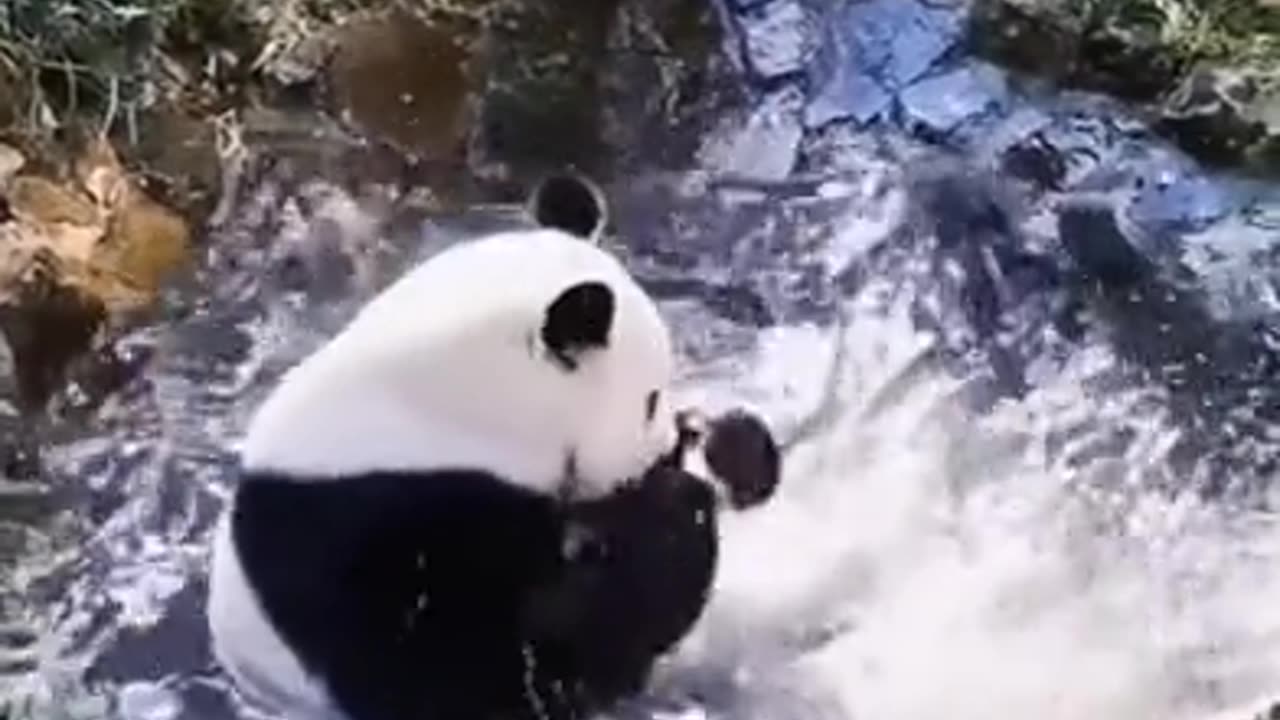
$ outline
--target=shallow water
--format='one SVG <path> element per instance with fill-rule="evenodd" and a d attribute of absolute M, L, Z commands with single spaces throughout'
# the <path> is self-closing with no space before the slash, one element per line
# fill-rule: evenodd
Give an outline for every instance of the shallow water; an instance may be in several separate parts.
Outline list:
<path fill-rule="evenodd" d="M 801 133 L 801 120 L 839 104 L 829 86 L 807 107 L 791 88 L 762 90 L 752 122 L 718 129 L 695 172 L 629 176 L 608 187 L 620 233 L 618 249 L 662 303 L 678 334 L 686 399 L 710 409 L 744 403 L 764 413 L 787 441 L 786 476 L 778 499 L 758 511 L 726 518 L 718 592 L 693 636 L 660 672 L 649 695 L 618 712 L 622 716 L 910 720 L 915 718 L 1190 719 L 1280 693 L 1280 531 L 1269 497 L 1280 440 L 1271 338 L 1278 328 L 1275 190 L 1207 176 L 1097 99 L 1001 97 L 997 116 L 981 115 L 942 153 L 905 131 L 845 124 Z M 412 259 L 475 231 L 510 221 L 497 210 L 452 218 L 390 217 L 384 194 L 347 192 L 321 177 L 297 176 L 285 162 L 252 177 L 211 239 L 196 284 L 173 293 L 171 320 L 133 334 L 123 346 L 151 362 L 140 378 L 91 415 L 87 428 L 66 422 L 46 459 L 65 510 L 47 524 L 5 589 L 0 651 L 10 718 L 250 719 L 209 659 L 201 609 L 207 534 L 227 491 L 238 432 L 270 383 Z M 991 159 L 1034 130 L 1069 160 L 1056 191 L 1016 184 Z M 1135 255 L 1093 224 L 1071 244 L 1068 201 L 1101 196 L 1113 201 Z M 1118 264 L 1137 273 L 1124 292 L 1089 279 Z M 1177 371 L 1202 355 L 1214 372 Z M 930 122 L 956 108 L 927 108 Z"/>
<path fill-rule="evenodd" d="M 764 412 L 788 443 L 785 482 L 775 503 L 725 521 L 723 559 L 716 597 L 695 634 L 661 671 L 650 695 L 619 713 L 647 716 L 694 712 L 724 718 L 994 718 L 1194 718 L 1275 692 L 1280 663 L 1280 528 L 1273 514 L 1170 490 L 1186 486 L 1187 469 L 1169 457 L 1186 428 L 1169 409 L 1167 388 L 1130 380 L 1101 332 L 1069 344 L 1040 326 L 1042 353 L 1026 363 L 1031 388 L 1015 399 L 973 381 L 989 364 L 958 362 L 940 350 L 951 340 L 922 321 L 921 307 L 938 307 L 949 290 L 928 259 L 937 252 L 935 226 L 902 231 L 920 203 L 898 167 L 886 166 L 844 186 L 845 196 L 745 200 L 733 192 L 673 194 L 754 217 L 763 237 L 791 237 L 794 222 L 824 219 L 807 252 L 778 255 L 760 241 L 717 280 L 755 301 L 725 303 L 732 294 L 707 289 L 713 277 L 635 240 L 629 248 L 633 265 L 661 293 L 680 340 L 685 398 L 709 409 L 743 403 Z M 401 263 L 424 249 L 412 234 L 364 240 L 356 257 L 391 257 L 343 292 L 283 292 L 269 271 L 288 253 L 263 240 L 260 255 L 244 244 L 231 273 L 211 256 L 207 276 L 225 279 L 185 316 L 132 339 L 153 354 L 153 367 L 97 416 L 92 436 L 67 440 L 48 460 L 68 487 L 79 487 L 70 543 L 17 577 L 40 636 L 29 672 L 9 677 L 34 717 L 250 718 L 209 662 L 200 608 L 207 533 L 226 491 L 236 435 L 272 378 L 326 335 Z M 344 194 L 312 187 L 330 200 L 312 205 L 314 214 L 285 222 L 281 234 L 313 232 L 335 217 L 349 243 L 373 227 Z M 664 177 L 612 190 L 638 207 L 654 203 L 653 186 L 688 187 Z M 799 294 L 788 285 L 812 263 L 839 291 Z M 452 237 L 459 223 L 419 226 L 420 236 Z M 714 225 L 690 233 L 669 243 L 715 242 Z M 263 226 L 248 212 L 228 237 Z M 854 265 L 866 269 L 860 281 L 835 282 Z M 769 309 L 767 322 L 740 310 L 743 305 Z"/>

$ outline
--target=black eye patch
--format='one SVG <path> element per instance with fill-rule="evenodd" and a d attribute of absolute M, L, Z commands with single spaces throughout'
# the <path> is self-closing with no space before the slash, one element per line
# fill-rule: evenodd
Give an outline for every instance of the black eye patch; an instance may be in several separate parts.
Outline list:
<path fill-rule="evenodd" d="M 652 391 L 646 396 L 645 405 L 645 413 L 646 421 L 651 421 L 656 413 L 658 400 L 659 400 L 659 391 Z"/>

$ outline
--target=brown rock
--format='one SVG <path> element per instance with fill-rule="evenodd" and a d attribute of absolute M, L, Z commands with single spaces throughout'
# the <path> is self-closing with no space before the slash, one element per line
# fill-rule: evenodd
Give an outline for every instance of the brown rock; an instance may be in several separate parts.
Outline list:
<path fill-rule="evenodd" d="M 167 277 L 181 265 L 188 255 L 189 233 L 185 222 L 174 213 L 150 199 L 128 178 L 113 149 L 104 139 L 91 142 L 76 164 L 76 173 L 84 189 L 99 205 L 105 217 L 102 240 L 94 248 L 88 262 L 94 269 L 118 279 L 120 283 L 145 296 L 154 294 Z M 130 306 L 137 300 L 136 292 L 122 291 L 120 297 L 103 297 L 111 306 L 121 301 Z"/>
<path fill-rule="evenodd" d="M 329 85 L 343 113 L 362 131 L 391 144 L 403 152 L 422 159 L 454 158 L 460 151 L 466 124 L 467 68 L 468 50 L 450 30 L 427 24 L 398 9 L 382 15 L 353 20 L 341 29 L 329 70 Z"/>
<path fill-rule="evenodd" d="M 10 180 L 26 165 L 26 158 L 20 151 L 7 144 L 0 143 L 0 191 L 9 185 Z"/>
<path fill-rule="evenodd" d="M 11 348 L 20 404 L 29 411 L 40 407 L 58 386 L 69 363 L 87 349 L 105 317 L 105 305 L 85 288 L 77 284 L 63 268 L 57 257 L 45 247 L 25 252 L 13 251 L 5 258 L 3 292 L 0 296 L 0 327 Z"/>
<path fill-rule="evenodd" d="M 104 322 L 124 312 L 144 308 L 153 300 L 163 283 L 186 261 L 190 239 L 188 227 L 181 218 L 143 193 L 120 163 L 113 149 L 103 138 L 90 142 L 72 165 L 71 180 L 59 181 L 34 175 L 16 177 L 7 188 L 12 217 L 0 224 L 0 328 L 11 346 L 22 405 L 29 409 L 41 406 L 59 384 L 68 365 L 85 351 Z"/>
<path fill-rule="evenodd" d="M 105 241 L 100 244 L 92 260 L 94 265 L 114 273 L 121 281 L 148 298 L 154 294 L 168 277 L 185 263 L 189 252 L 189 233 L 185 222 L 171 211 L 146 197 L 136 190 L 129 189 L 128 199 L 112 217 L 108 226 Z M 132 304 L 135 299 L 123 296 L 122 300 Z"/>
<path fill-rule="evenodd" d="M 1084 32 L 1083 18 L 1078 9 L 1059 0 L 978 0 L 972 8 L 970 37 L 977 54 L 1017 69 L 1057 80 L 1064 80 L 1075 64 Z"/>
<path fill-rule="evenodd" d="M 9 203 L 15 215 L 22 219 L 41 224 L 66 224 L 83 227 L 100 225 L 101 219 L 94 205 L 80 194 L 51 180 L 37 176 L 21 176 L 14 179 L 8 191 Z"/>
<path fill-rule="evenodd" d="M 179 203 L 179 208 L 201 217 L 206 216 L 217 202 L 222 183 L 222 162 L 217 149 L 218 137 L 214 121 L 208 117 L 198 116 L 173 106 L 161 106 L 143 116 L 138 144 L 131 150 L 129 157 L 147 169 L 148 176 L 162 180 L 172 198 Z"/>

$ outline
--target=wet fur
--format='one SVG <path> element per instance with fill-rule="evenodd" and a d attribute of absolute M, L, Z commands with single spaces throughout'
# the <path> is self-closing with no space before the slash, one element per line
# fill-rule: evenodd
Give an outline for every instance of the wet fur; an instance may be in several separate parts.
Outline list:
<path fill-rule="evenodd" d="M 309 673 L 327 679 L 329 694 L 346 713 L 359 720 L 580 718 L 642 688 L 655 658 L 675 645 L 700 615 L 714 573 L 716 546 L 713 493 L 705 483 L 668 464 L 659 464 L 640 481 L 607 498 L 565 506 L 482 472 L 375 473 L 328 482 L 300 482 L 295 478 L 256 474 L 243 486 L 232 516 L 232 536 L 246 575 L 274 626 Z"/>

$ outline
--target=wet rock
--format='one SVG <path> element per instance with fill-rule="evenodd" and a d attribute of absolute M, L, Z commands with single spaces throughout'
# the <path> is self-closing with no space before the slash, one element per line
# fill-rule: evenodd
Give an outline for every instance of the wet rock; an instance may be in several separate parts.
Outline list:
<path fill-rule="evenodd" d="M 492 22 L 477 53 L 477 66 L 484 68 L 478 115 L 468 151 L 469 168 L 488 182 L 513 192 L 549 171 L 571 166 L 595 177 L 610 177 L 631 167 L 687 167 L 698 147 L 698 136 L 709 122 L 709 109 L 736 102 L 741 78 L 729 74 L 732 62 L 721 53 L 723 29 L 713 3 L 666 0 L 604 0 L 582 3 L 537 0 L 506 5 L 499 20 Z"/>
<path fill-rule="evenodd" d="M 888 109 L 894 94 L 921 77 L 958 43 L 963 28 L 962 17 L 956 8 L 893 0 L 867 0 L 832 10 L 826 20 L 827 36 L 812 65 L 810 84 L 817 89 L 807 113 L 806 124 L 815 127 L 837 119 L 852 118 L 861 123 L 869 121 Z"/>
<path fill-rule="evenodd" d="M 1233 210 L 1232 194 L 1221 184 L 1200 175 L 1169 171 L 1149 181 L 1142 182 L 1126 211 L 1127 217 L 1145 230 L 1153 234 L 1184 233 L 1201 231 Z"/>
<path fill-rule="evenodd" d="M 1254 50 L 1274 41 L 1276 8 L 1207 10 L 1196 5 L 1174 12 L 1180 5 L 1138 0 L 1116 3 L 1072 3 L 1059 0 L 976 0 L 971 15 L 969 39 L 978 55 L 1069 87 L 1101 92 L 1128 101 L 1141 103 L 1152 115 L 1154 128 L 1201 162 L 1222 166 L 1240 166 L 1274 172 L 1280 164 L 1280 93 L 1274 89 L 1275 63 Z"/>
<path fill-rule="evenodd" d="M 397 10 L 388 13 L 353 20 L 341 28 L 327 78 L 343 114 L 366 134 L 391 144 L 406 154 L 423 159 L 438 160 L 459 157 L 465 130 L 467 93 L 469 89 L 466 64 L 470 51 L 448 28 L 429 25 L 406 12 Z"/>
<path fill-rule="evenodd" d="M 798 90 L 788 88 L 767 96 L 740 126 L 724 131 L 723 137 L 714 137 L 702 153 L 702 162 L 710 170 L 727 175 L 737 175 L 763 180 L 781 180 L 789 175 L 796 161 L 798 148 L 803 135 L 801 116 L 803 98 Z"/>
<path fill-rule="evenodd" d="M 483 50 L 483 63 L 488 70 L 471 160 L 485 176 L 515 181 L 570 164 L 598 177 L 607 173 L 602 163 L 609 153 L 603 140 L 601 68 L 609 47 L 609 30 L 620 4 L 619 0 L 605 0 L 593 3 L 562 3 L 541 0 L 515 5 L 490 30 Z"/>
<path fill-rule="evenodd" d="M 1122 232 L 1111 209 L 1094 201 L 1077 201 L 1064 208 L 1059 220 L 1060 240 L 1085 279 L 1085 297 L 1100 320 L 1116 353 L 1147 379 L 1167 389 L 1171 409 L 1190 429 L 1180 445 L 1188 459 L 1211 457 L 1219 466 L 1198 490 L 1214 498 L 1239 493 L 1240 499 L 1265 488 L 1275 468 L 1273 459 L 1259 463 L 1245 438 L 1266 436 L 1266 428 L 1280 418 L 1280 401 L 1270 380 L 1280 369 L 1280 345 L 1276 344 L 1275 329 L 1264 322 L 1221 322 L 1211 315 L 1203 290 L 1182 277 L 1173 263 L 1152 261 Z"/>
<path fill-rule="evenodd" d="M 19 150 L 8 145 L 0 143 L 0 191 L 8 186 L 10 181 L 23 167 L 26 163 L 26 158 Z"/>
<path fill-rule="evenodd" d="M 1068 75 L 1077 55 L 1084 30 L 1083 14 L 1073 11 L 1070 4 L 1059 0 L 976 0 L 971 11 L 969 37 L 976 54 L 1033 74 L 1054 79 L 1063 79 Z"/>
<path fill-rule="evenodd" d="M 872 0 L 850 5 L 845 20 L 844 31 L 850 33 L 855 57 L 886 89 L 897 90 L 917 80 L 959 42 L 962 28 L 962 17 L 955 8 L 924 3 L 904 4 L 895 0 Z"/>
<path fill-rule="evenodd" d="M 1008 91 L 1003 73 L 994 67 L 983 63 L 965 65 L 942 75 L 931 77 L 916 83 L 902 93 L 901 99 L 904 115 L 908 122 L 932 134 L 945 135 L 966 121 L 986 113 L 1002 110 L 1006 104 Z"/>
<path fill-rule="evenodd" d="M 28 256 L 29 265 L 14 272 L 10 261 L 7 268 L 12 274 L 2 279 L 8 291 L 0 300 L 0 328 L 12 349 L 20 400 L 24 411 L 31 411 L 41 406 L 58 386 L 68 365 L 89 347 L 106 314 L 105 304 L 81 285 L 68 279 L 64 267 L 51 251 L 43 250 Z"/>
<path fill-rule="evenodd" d="M 1082 37 L 1077 60 L 1072 67 L 1070 82 L 1077 87 L 1103 92 L 1130 101 L 1147 101 L 1156 99 L 1175 83 L 1185 68 L 1186 60 L 1177 47 L 1166 41 L 1160 27 L 1153 27 L 1138 20 L 1131 22 L 1124 19 L 1122 7 L 1118 15 L 1092 23 L 1099 29 Z"/>
<path fill-rule="evenodd" d="M 646 172 L 657 168 L 686 169 L 713 123 L 723 115 L 744 105 L 745 88 L 735 59 L 723 51 L 726 29 L 714 3 L 679 0 L 623 0 L 610 29 L 609 46 L 618 49 L 608 52 L 599 68 L 602 138 L 613 159 L 610 164 L 615 173 Z"/>
<path fill-rule="evenodd" d="M 1157 128 L 1169 135 L 1191 154 L 1209 163 L 1234 164 L 1246 159 L 1250 149 L 1267 138 L 1270 133 L 1267 123 L 1255 116 L 1252 105 L 1264 106 L 1269 98 L 1259 97 L 1263 91 L 1256 77 L 1242 71 L 1219 67 L 1201 66 L 1191 71 L 1161 105 Z"/>
<path fill-rule="evenodd" d="M 1151 282 L 1156 270 L 1151 263 L 1121 232 L 1109 207 L 1097 202 L 1075 202 L 1064 208 L 1059 220 L 1059 234 L 1064 247 L 1085 277 L 1107 293 L 1119 296 L 1142 283 Z"/>
<path fill-rule="evenodd" d="M 1185 62 L 1181 52 L 1168 38 L 1158 9 L 1139 2 L 1115 3 L 1075 3 L 1058 0 L 977 0 L 971 14 L 969 36 L 978 55 L 1057 81 L 1134 100 L 1152 100 L 1177 81 Z"/>
<path fill-rule="evenodd" d="M 838 120 L 851 119 L 860 125 L 866 124 L 886 113 L 892 105 L 893 96 L 872 78 L 844 64 L 837 64 L 819 94 L 811 101 L 806 110 L 805 123 L 808 128 L 816 128 Z"/>
<path fill-rule="evenodd" d="M 206 217 L 216 204 L 222 188 L 222 162 L 218 150 L 218 131 L 214 120 L 173 106 L 162 106 L 140 117 L 138 143 L 128 149 L 128 158 L 144 168 L 148 178 L 155 178 L 165 189 L 165 200 L 197 217 Z"/>
<path fill-rule="evenodd" d="M 0 328 L 12 349 L 21 403 L 28 410 L 41 406 L 60 382 L 69 364 L 87 350 L 104 323 L 132 311 L 145 309 L 156 296 L 164 282 L 184 264 L 189 250 L 189 231 L 184 220 L 143 193 L 121 165 L 113 149 L 102 138 L 89 142 L 64 181 L 28 174 L 13 179 L 6 192 L 13 218 L 0 224 Z"/>
<path fill-rule="evenodd" d="M 737 18 L 741 30 L 745 55 L 757 76 L 766 80 L 801 71 L 816 48 L 816 29 L 812 18 L 799 0 L 774 0 L 754 8 L 742 9 Z"/>

